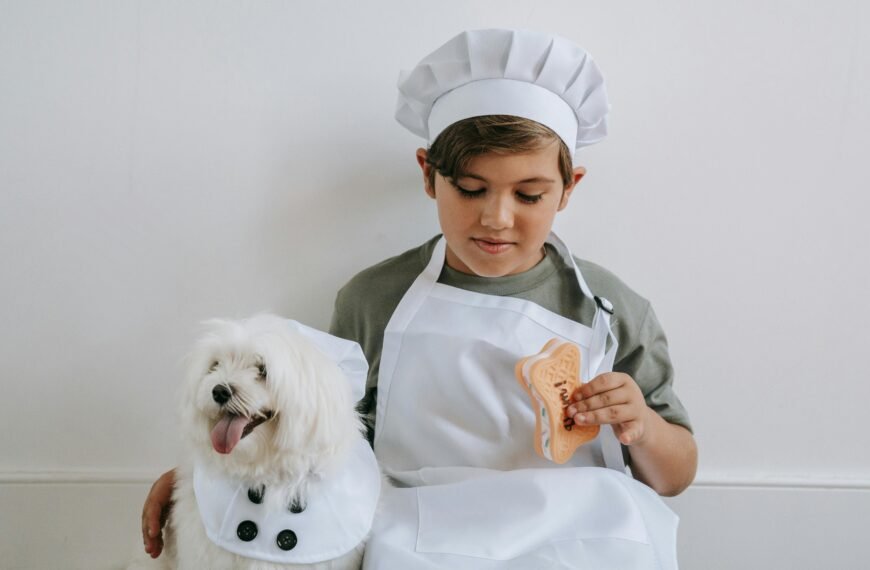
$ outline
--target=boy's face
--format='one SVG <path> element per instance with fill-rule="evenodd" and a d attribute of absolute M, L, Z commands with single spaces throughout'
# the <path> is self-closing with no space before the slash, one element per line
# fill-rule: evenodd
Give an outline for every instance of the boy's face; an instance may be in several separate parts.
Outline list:
<path fill-rule="evenodd" d="M 555 142 L 539 150 L 512 155 L 484 154 L 471 160 L 464 176 L 457 178 L 453 184 L 436 172 L 434 189 L 426 182 L 426 193 L 436 200 L 441 228 L 447 242 L 446 263 L 452 268 L 465 273 L 488 277 L 499 277 L 523 272 L 535 266 L 544 256 L 543 245 L 551 229 L 556 213 L 565 207 L 574 188 L 586 171 L 581 167 L 574 170 L 574 182 L 564 189 L 558 165 L 558 146 Z M 426 151 L 419 148 L 417 156 L 427 182 L 430 167 L 425 163 Z"/>

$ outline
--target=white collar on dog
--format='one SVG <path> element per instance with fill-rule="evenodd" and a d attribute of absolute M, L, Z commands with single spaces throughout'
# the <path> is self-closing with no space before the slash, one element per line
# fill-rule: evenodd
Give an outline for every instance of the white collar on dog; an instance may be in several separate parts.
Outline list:
<path fill-rule="evenodd" d="M 310 483 L 307 503 L 303 511 L 295 513 L 278 501 L 267 501 L 264 496 L 281 490 L 267 488 L 260 497 L 245 484 L 208 469 L 201 462 L 195 465 L 193 477 L 195 495 L 207 536 L 219 547 L 244 557 L 278 563 L 308 564 L 330 560 L 346 554 L 364 540 L 371 527 L 381 488 L 381 475 L 372 449 L 365 440 L 360 440 L 351 451 L 345 465 L 328 478 Z"/>

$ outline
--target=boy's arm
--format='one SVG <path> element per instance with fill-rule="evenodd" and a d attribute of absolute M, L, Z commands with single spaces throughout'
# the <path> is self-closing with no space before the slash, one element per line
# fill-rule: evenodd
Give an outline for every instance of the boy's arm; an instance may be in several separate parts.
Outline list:
<path fill-rule="evenodd" d="M 632 460 L 631 469 L 635 478 L 647 484 L 662 496 L 675 496 L 685 490 L 694 479 L 697 467 L 697 446 L 692 434 L 683 426 L 669 423 L 647 406 L 647 412 L 649 416 L 645 436 L 642 441 L 635 442 L 628 447 Z"/>

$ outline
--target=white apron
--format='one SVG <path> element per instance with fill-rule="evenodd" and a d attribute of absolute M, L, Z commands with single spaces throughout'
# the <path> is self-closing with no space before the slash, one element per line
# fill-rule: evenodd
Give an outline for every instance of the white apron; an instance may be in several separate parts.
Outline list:
<path fill-rule="evenodd" d="M 612 369 L 617 343 L 610 327 L 611 304 L 593 296 L 566 246 L 552 233 L 548 240 L 575 273 L 581 292 L 598 305 L 591 328 L 521 299 L 480 294 L 436 283 L 444 264 L 446 245 L 443 237 L 435 247 L 430 262 L 399 303 L 385 330 L 379 375 L 374 447 L 383 471 L 405 487 L 387 492 L 367 546 L 364 568 L 383 570 L 398 568 L 502 569 L 577 568 L 613 569 L 676 568 L 676 517 L 651 489 L 626 476 L 620 445 L 610 426 L 603 426 L 597 439 L 579 448 L 569 462 L 561 466 L 537 456 L 534 448 L 535 414 L 528 396 L 515 379 L 514 366 L 518 360 L 536 353 L 553 337 L 569 341 L 581 347 L 581 377 L 585 381 Z"/>

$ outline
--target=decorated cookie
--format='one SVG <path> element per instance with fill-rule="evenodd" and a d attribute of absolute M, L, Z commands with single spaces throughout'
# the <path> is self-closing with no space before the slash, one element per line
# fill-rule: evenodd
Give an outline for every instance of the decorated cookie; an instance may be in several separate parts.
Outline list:
<path fill-rule="evenodd" d="M 576 425 L 571 418 L 567 417 L 566 409 L 572 403 L 571 397 L 580 384 L 580 351 L 576 345 L 553 338 L 545 345 L 540 353 L 520 360 L 515 369 L 517 380 L 529 396 L 536 413 L 536 424 L 534 442 L 536 452 L 543 457 L 559 464 L 567 462 L 578 447 L 595 438 L 600 430 L 598 425 Z"/>

